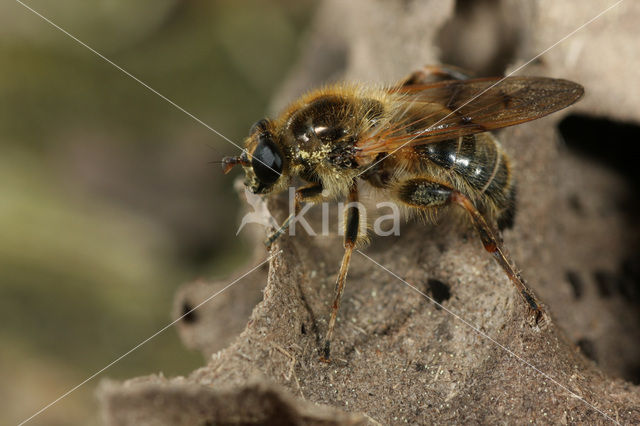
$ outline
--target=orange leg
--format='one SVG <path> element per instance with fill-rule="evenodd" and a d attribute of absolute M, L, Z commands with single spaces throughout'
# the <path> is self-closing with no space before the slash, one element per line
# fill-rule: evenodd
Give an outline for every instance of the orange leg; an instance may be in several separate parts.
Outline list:
<path fill-rule="evenodd" d="M 465 80 L 470 78 L 471 74 L 465 70 L 454 66 L 446 65 L 427 65 L 420 69 L 413 72 L 400 82 L 397 87 L 402 87 L 414 85 L 420 85 L 438 82 L 448 80 Z"/>
<path fill-rule="evenodd" d="M 303 203 L 309 199 L 313 199 L 322 193 L 323 187 L 319 184 L 314 183 L 297 189 L 295 195 L 295 199 L 294 212 L 288 216 L 280 227 L 267 237 L 264 241 L 265 246 L 269 249 L 274 242 L 282 235 L 286 232 L 295 216 L 299 214 Z"/>
<path fill-rule="evenodd" d="M 467 196 L 441 183 L 431 181 L 426 178 L 415 178 L 404 182 L 399 189 L 399 196 L 402 201 L 415 208 L 432 208 L 454 203 L 462 207 L 468 212 L 486 250 L 491 253 L 515 286 L 521 296 L 527 304 L 537 324 L 543 321 L 544 313 L 524 280 L 514 267 L 505 250 L 497 234 Z"/>
<path fill-rule="evenodd" d="M 513 265 L 513 263 L 508 256 L 499 238 L 470 200 L 465 196 L 459 192 L 453 191 L 450 198 L 451 201 L 463 207 L 470 215 L 475 227 L 479 234 L 485 249 L 492 254 L 515 286 L 533 314 L 536 324 L 541 323 L 544 317 L 544 313 L 523 278 Z"/>
<path fill-rule="evenodd" d="M 328 361 L 330 357 L 330 347 L 332 338 L 343 292 L 352 253 L 358 239 L 360 228 L 360 215 L 358 207 L 347 205 L 346 210 L 346 220 L 344 246 L 345 250 L 342 261 L 335 288 L 335 295 L 324 346 L 323 361 Z M 354 182 L 348 198 L 349 203 L 358 202 L 358 193 L 357 186 Z"/>

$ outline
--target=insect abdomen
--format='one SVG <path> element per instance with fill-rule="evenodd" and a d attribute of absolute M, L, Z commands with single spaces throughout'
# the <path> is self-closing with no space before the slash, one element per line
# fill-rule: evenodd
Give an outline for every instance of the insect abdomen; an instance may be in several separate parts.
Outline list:
<path fill-rule="evenodd" d="M 479 201 L 482 207 L 495 213 L 499 218 L 505 214 L 512 215 L 513 199 L 515 195 L 514 183 L 511 175 L 508 158 L 499 145 L 496 139 L 488 132 L 475 135 L 470 135 L 456 139 L 422 145 L 415 148 L 417 153 L 425 160 L 454 174 L 467 184 L 470 189 L 468 196 Z"/>

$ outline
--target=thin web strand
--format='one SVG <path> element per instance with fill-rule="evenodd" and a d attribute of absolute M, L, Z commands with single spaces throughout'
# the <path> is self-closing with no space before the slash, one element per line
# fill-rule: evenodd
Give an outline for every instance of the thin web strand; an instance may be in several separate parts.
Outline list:
<path fill-rule="evenodd" d="M 20 0 L 15 1 L 24 7 L 78 43 L 132 79 L 173 106 L 177 109 L 208 129 L 215 134 L 242 151 L 245 151 L 242 147 L 193 114 L 146 83 L 96 50 L 44 16 Z M 266 167 L 270 169 L 280 177 L 281 173 L 277 171 L 257 158 L 253 157 L 256 161 L 261 163 Z"/>
<path fill-rule="evenodd" d="M 73 387 L 56 399 L 42 408 L 38 411 L 26 419 L 20 422 L 18 426 L 22 426 L 57 403 L 112 366 L 151 340 L 159 335 L 206 303 L 213 299 L 226 290 L 268 262 L 274 257 L 279 254 L 282 250 L 279 251 L 270 256 L 262 262 L 227 285 L 188 311 L 184 313 L 179 317 L 162 328 L 105 366 L 88 377 L 80 383 Z"/>
<path fill-rule="evenodd" d="M 564 390 L 568 392 L 571 396 L 581 401 L 588 406 L 596 411 L 615 424 L 620 424 L 603 411 L 595 406 L 549 375 L 541 370 L 531 363 L 494 339 L 486 333 L 480 330 L 480 328 L 471 323 L 441 304 L 390 270 L 359 250 L 355 250 L 360 254 L 367 259 L 412 289 L 435 305 L 443 310 L 470 328 L 478 334 L 485 338 L 512 356 Z"/>
<path fill-rule="evenodd" d="M 491 89 L 504 81 L 504 80 L 528 65 L 582 29 L 618 5 L 625 0 L 620 0 L 608 7 L 586 22 L 538 54 L 503 77 L 495 83 L 474 96 L 425 130 L 426 132 L 433 128 L 450 116 Z M 357 175 L 360 176 L 404 147 L 415 139 L 415 138 L 410 139 L 402 145 L 391 152 L 385 155 L 380 159 L 376 161 L 360 173 Z"/>

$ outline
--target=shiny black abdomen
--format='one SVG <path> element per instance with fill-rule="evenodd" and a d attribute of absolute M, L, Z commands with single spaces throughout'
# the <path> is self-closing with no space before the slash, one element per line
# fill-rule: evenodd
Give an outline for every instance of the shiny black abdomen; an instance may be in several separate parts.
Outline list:
<path fill-rule="evenodd" d="M 455 139 L 421 145 L 414 147 L 415 152 L 421 157 L 421 163 L 435 165 L 457 175 L 472 188 L 471 194 L 465 194 L 481 201 L 485 196 L 499 210 L 507 210 L 512 207 L 515 194 L 514 183 L 510 171 L 508 159 L 493 137 L 488 134 L 470 135 Z"/>

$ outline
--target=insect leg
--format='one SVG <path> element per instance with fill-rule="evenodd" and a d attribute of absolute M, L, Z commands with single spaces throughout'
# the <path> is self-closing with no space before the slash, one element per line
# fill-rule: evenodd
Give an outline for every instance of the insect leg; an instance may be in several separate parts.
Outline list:
<path fill-rule="evenodd" d="M 397 87 L 401 87 L 420 84 L 425 84 L 448 80 L 466 80 L 472 77 L 470 72 L 454 66 L 448 65 L 427 65 L 422 68 L 413 72 L 399 83 Z"/>
<path fill-rule="evenodd" d="M 532 312 L 537 324 L 543 320 L 544 314 L 532 293 L 521 276 L 514 267 L 505 250 L 499 237 L 468 197 L 458 191 L 443 184 L 424 178 L 415 178 L 402 183 L 399 189 L 399 196 L 402 201 L 414 207 L 423 208 L 443 206 L 447 204 L 454 203 L 462 207 L 468 212 L 486 250 L 491 253 L 498 263 L 504 270 Z"/>
<path fill-rule="evenodd" d="M 342 261 L 335 288 L 335 295 L 325 341 L 323 359 L 325 361 L 329 360 L 330 354 L 330 347 L 341 299 L 344 289 L 347 274 L 352 253 L 357 241 L 359 237 L 361 226 L 360 222 L 361 218 L 360 212 L 357 204 L 358 200 L 358 193 L 357 184 L 354 182 L 350 190 L 348 200 L 349 202 L 345 208 L 346 212 L 346 217 L 344 246 L 345 250 Z"/>
<path fill-rule="evenodd" d="M 516 287 L 534 315 L 536 323 L 540 323 L 544 317 L 543 311 L 518 271 L 514 267 L 512 262 L 505 250 L 500 239 L 468 197 L 457 191 L 453 191 L 451 197 L 451 201 L 463 207 L 470 215 L 475 227 L 479 234 L 483 244 L 486 250 L 493 255 L 496 260 L 504 270 L 510 279 Z"/>
<path fill-rule="evenodd" d="M 283 234 L 287 231 L 291 222 L 300 212 L 303 203 L 311 201 L 321 195 L 323 188 L 320 183 L 312 183 L 312 184 L 299 188 L 296 191 L 294 201 L 294 212 L 287 217 L 281 226 L 266 238 L 264 242 L 265 246 L 268 248 Z"/>

